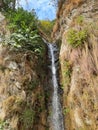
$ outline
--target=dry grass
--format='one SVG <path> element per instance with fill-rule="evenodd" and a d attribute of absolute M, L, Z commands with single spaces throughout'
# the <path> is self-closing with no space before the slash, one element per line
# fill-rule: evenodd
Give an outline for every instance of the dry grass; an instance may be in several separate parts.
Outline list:
<path fill-rule="evenodd" d="M 23 99 L 22 101 L 21 97 L 13 96 L 8 97 L 6 100 L 3 101 L 3 108 L 6 114 L 6 116 L 10 116 L 8 115 L 12 116 L 10 115 L 13 114 L 17 112 L 21 113 L 22 109 L 21 106 L 23 103 Z"/>
<path fill-rule="evenodd" d="M 60 27 L 59 22 L 60 21 L 56 21 L 55 26 L 54 24 L 53 30 L 51 36 L 53 39 L 56 32 L 57 32 Z"/>
<path fill-rule="evenodd" d="M 78 7 L 82 2 L 83 4 L 84 0 L 69 0 L 69 2 L 67 6 L 66 7 L 66 11 L 68 12 L 72 10 L 72 9 Z"/>
<path fill-rule="evenodd" d="M 75 49 L 71 47 L 69 47 L 66 41 L 66 35 L 63 36 L 63 42 L 61 57 L 61 63 L 62 61 L 61 68 L 62 72 L 66 71 L 63 65 L 63 64 L 66 60 L 72 63 L 72 68 L 71 81 L 66 87 L 66 83 L 63 75 L 62 74 L 62 78 L 64 85 L 63 90 L 64 88 L 64 107 L 66 107 L 70 108 L 70 111 L 66 117 L 65 122 L 67 122 L 67 125 L 68 129 L 72 130 L 78 128 L 76 129 L 85 130 L 97 130 L 98 128 L 97 124 L 98 124 L 98 80 L 98 38 L 97 40 L 98 34 L 96 33 L 97 31 L 97 27 L 96 23 L 92 23 L 96 25 L 96 27 L 92 26 L 92 24 L 86 23 L 84 20 L 84 23 L 79 25 L 78 25 L 75 20 L 72 26 L 78 29 L 79 26 L 83 28 L 87 28 L 88 32 L 88 37 L 86 41 L 83 45 L 82 47 L 79 47 Z M 81 126 L 80 119 L 82 123 L 82 125 Z M 65 97 L 66 94 L 66 99 Z M 78 107 L 78 112 L 77 110 Z M 70 126 L 71 123 L 71 128 Z"/>

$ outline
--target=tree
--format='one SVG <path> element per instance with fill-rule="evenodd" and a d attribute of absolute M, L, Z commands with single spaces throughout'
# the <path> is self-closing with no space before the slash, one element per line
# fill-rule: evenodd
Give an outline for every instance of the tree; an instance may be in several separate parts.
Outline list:
<path fill-rule="evenodd" d="M 3 4 L 3 0 L 0 0 L 0 8 L 2 8 L 4 3 Z"/>
<path fill-rule="evenodd" d="M 15 10 L 16 2 L 16 0 L 13 0 L 13 10 Z"/>
<path fill-rule="evenodd" d="M 16 2 L 16 0 L 0 0 L 0 4 L 1 10 L 2 8 L 5 12 L 6 11 L 10 9 L 15 10 Z"/>

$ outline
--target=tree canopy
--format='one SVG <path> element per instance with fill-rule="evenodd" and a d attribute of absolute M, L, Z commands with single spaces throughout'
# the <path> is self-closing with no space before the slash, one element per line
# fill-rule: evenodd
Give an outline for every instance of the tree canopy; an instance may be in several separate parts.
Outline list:
<path fill-rule="evenodd" d="M 0 0 L 0 7 L 2 10 L 6 10 L 7 12 L 8 9 L 12 9 L 15 10 L 16 2 L 16 0 Z"/>

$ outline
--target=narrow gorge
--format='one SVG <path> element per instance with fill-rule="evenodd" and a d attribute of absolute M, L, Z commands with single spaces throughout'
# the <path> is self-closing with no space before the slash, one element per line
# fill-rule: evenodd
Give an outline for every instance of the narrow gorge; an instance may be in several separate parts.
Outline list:
<path fill-rule="evenodd" d="M 49 22 L 52 24 L 53 28 L 52 33 L 50 25 L 48 28 L 49 32 L 45 29 L 49 23 L 45 21 L 38 21 L 34 12 L 32 13 L 25 11 L 21 8 L 15 12 L 9 9 L 12 3 L 7 7 L 3 7 L 4 5 L 3 0 L 2 0 L 0 4 L 0 8 L 2 8 L 0 15 L 0 130 L 98 130 L 98 0 L 58 0 L 56 18 L 53 22 Z M 51 32 L 51 39 L 50 37 L 50 31 Z M 6 10 L 7 13 L 3 12 Z M 45 24 L 43 27 L 43 23 Z M 43 31 L 44 29 L 46 33 Z"/>

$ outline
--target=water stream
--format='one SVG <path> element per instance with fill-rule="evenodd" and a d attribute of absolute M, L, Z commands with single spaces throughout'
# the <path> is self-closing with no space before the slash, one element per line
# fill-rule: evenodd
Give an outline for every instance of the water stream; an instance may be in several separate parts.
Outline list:
<path fill-rule="evenodd" d="M 53 88 L 52 103 L 52 129 L 55 130 L 64 130 L 63 118 L 61 106 L 60 99 L 58 91 L 58 87 L 59 87 L 57 79 L 57 74 L 56 63 L 55 62 L 57 58 L 56 56 L 57 50 L 57 46 L 54 44 L 48 44 L 49 52 L 49 56 L 51 60 L 51 65 L 52 79 Z"/>

